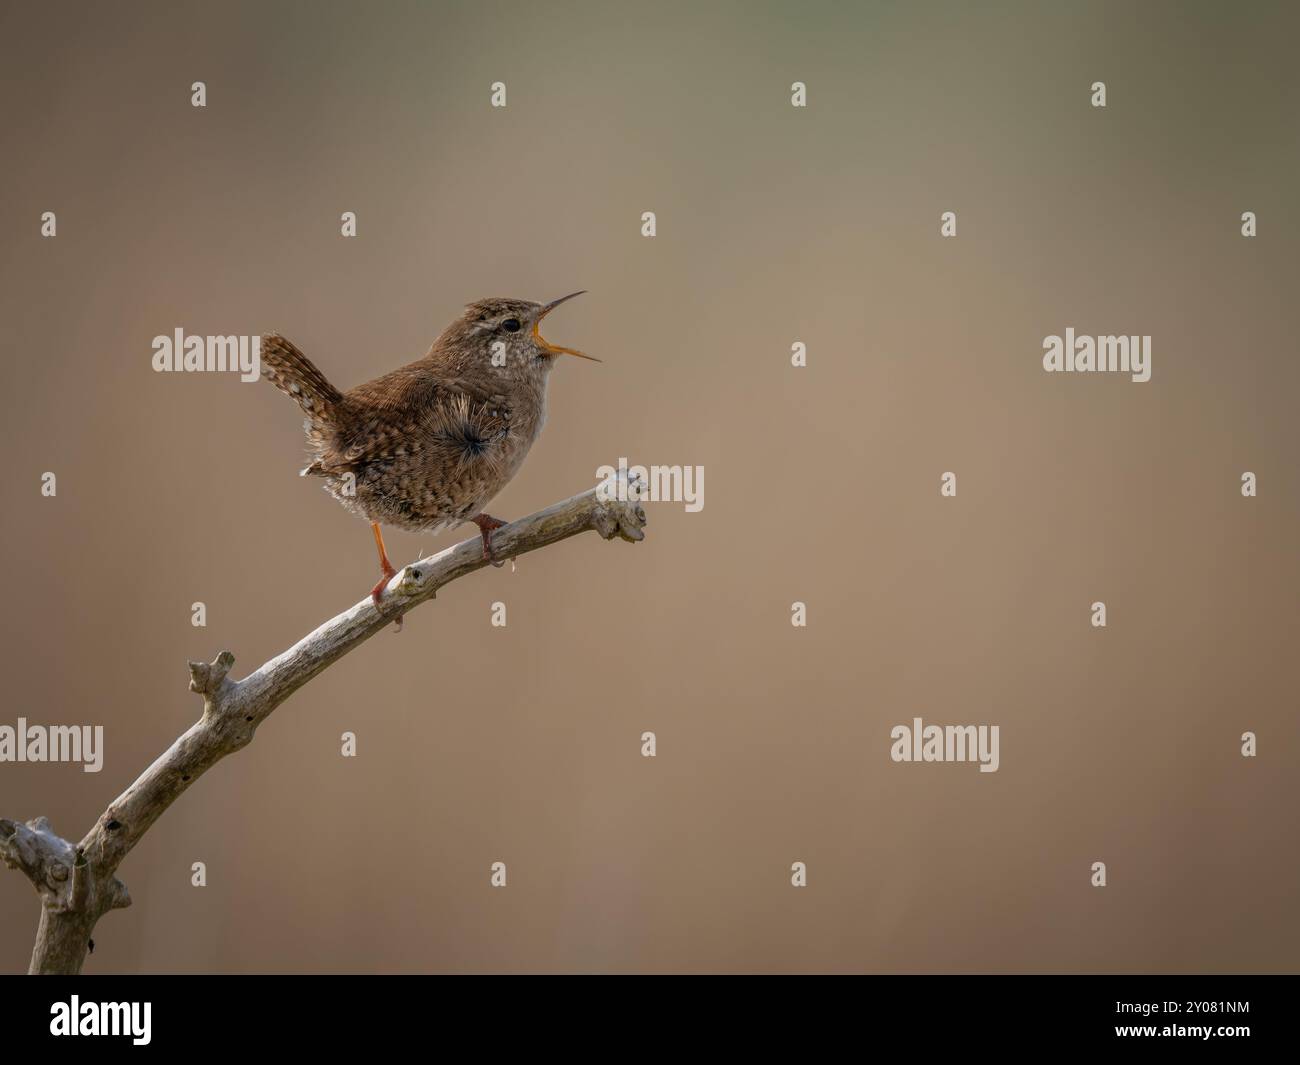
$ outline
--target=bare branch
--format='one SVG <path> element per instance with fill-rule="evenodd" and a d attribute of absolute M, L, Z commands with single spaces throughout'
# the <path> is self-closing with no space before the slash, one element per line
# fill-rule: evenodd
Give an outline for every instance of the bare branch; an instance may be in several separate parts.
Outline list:
<path fill-rule="evenodd" d="M 204 696 L 203 715 L 111 803 L 77 847 L 53 833 L 44 817 L 24 825 L 0 819 L 0 858 L 27 874 L 43 898 L 43 910 L 30 972 L 79 972 L 95 922 L 108 910 L 131 905 L 128 890 L 113 874 L 145 832 L 189 786 L 218 761 L 250 743 L 257 728 L 286 698 L 344 655 L 426 600 L 449 582 L 487 566 L 478 536 L 404 567 L 389 583 L 378 611 L 369 596 L 321 626 L 239 682 L 227 677 L 236 658 L 224 650 L 210 663 L 189 662 L 190 690 Z M 641 540 L 646 519 L 634 482 L 622 496 L 628 501 L 612 500 L 595 488 L 495 530 L 491 541 L 497 558 L 514 558 L 590 530 L 606 539 Z"/>

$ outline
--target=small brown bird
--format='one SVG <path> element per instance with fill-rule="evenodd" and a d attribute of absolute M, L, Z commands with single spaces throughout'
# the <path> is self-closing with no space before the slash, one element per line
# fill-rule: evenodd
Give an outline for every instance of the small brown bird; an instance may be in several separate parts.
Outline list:
<path fill-rule="evenodd" d="M 539 333 L 541 319 L 580 291 L 545 304 L 497 297 L 472 303 L 435 341 L 424 358 L 341 393 L 294 344 L 276 333 L 261 337 L 261 373 L 298 404 L 307 417 L 304 426 L 313 460 L 300 474 L 325 478 L 326 488 L 343 506 L 371 523 L 383 576 L 370 592 L 378 610 L 387 581 L 396 575 L 384 548 L 381 524 L 430 533 L 468 521 L 479 525 L 485 559 L 495 562 L 490 533 L 505 524 L 482 509 L 516 474 L 544 424 L 547 380 L 558 354 L 593 357 L 546 341 Z"/>

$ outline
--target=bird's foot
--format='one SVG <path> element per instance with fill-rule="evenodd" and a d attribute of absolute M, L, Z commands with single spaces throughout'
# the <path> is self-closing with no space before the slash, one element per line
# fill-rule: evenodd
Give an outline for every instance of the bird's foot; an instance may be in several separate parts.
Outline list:
<path fill-rule="evenodd" d="M 381 609 L 381 602 L 384 591 L 388 583 L 396 574 L 396 570 L 389 565 L 383 567 L 383 575 L 371 590 L 371 596 L 377 610 Z"/>
<path fill-rule="evenodd" d="M 377 611 L 382 613 L 381 599 L 388 583 L 396 574 L 396 570 L 390 565 L 385 565 L 383 569 L 384 574 L 371 590 L 371 597 Z M 400 615 L 395 622 L 396 631 L 402 631 L 403 619 Z"/>
<path fill-rule="evenodd" d="M 504 561 L 498 561 L 495 557 L 491 545 L 491 532 L 506 525 L 507 523 L 484 513 L 468 519 L 479 527 L 483 545 L 483 559 L 496 567 L 504 566 Z"/>

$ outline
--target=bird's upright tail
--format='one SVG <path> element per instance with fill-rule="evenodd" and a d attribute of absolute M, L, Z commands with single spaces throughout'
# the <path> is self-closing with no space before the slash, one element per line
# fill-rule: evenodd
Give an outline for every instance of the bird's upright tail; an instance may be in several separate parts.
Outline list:
<path fill-rule="evenodd" d="M 279 389 L 295 401 L 313 422 L 331 423 L 342 396 L 305 354 L 291 342 L 277 333 L 262 335 L 260 349 L 261 373 Z"/>

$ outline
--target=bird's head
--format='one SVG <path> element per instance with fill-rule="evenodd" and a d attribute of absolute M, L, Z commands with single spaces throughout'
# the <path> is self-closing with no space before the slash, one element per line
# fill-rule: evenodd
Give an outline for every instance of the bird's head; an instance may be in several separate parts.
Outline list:
<path fill-rule="evenodd" d="M 436 341 L 435 350 L 441 348 L 448 356 L 453 354 L 463 371 L 479 370 L 511 380 L 543 380 L 560 355 L 570 355 L 593 361 L 601 361 L 574 349 L 552 344 L 540 334 L 541 321 L 556 307 L 582 293 L 576 292 L 545 304 L 510 298 L 488 298 L 469 304 L 462 316 Z"/>

